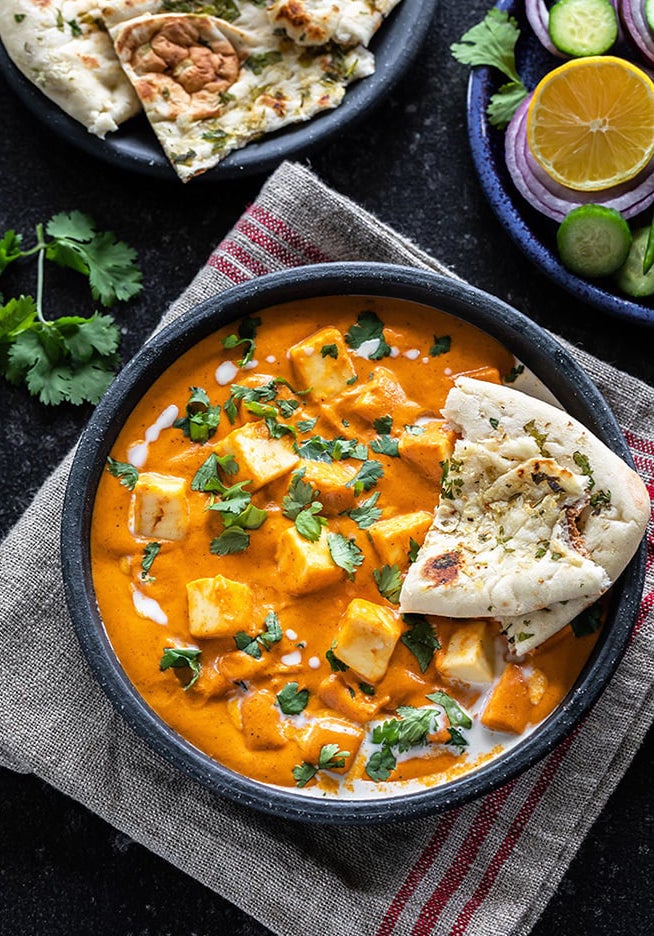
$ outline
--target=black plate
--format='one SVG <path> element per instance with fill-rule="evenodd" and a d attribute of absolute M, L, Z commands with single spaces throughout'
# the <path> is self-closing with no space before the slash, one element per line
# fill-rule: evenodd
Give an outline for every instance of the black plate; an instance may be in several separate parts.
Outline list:
<path fill-rule="evenodd" d="M 425 38 L 438 0 L 403 0 L 380 28 L 369 46 L 375 55 L 376 69 L 372 75 L 355 83 L 347 90 L 342 104 L 335 109 L 316 116 L 308 122 L 288 127 L 229 155 L 217 166 L 197 177 L 195 182 L 214 182 L 267 172 L 287 158 L 297 158 L 326 143 L 354 121 L 361 119 L 386 98 L 390 90 L 408 69 Z M 167 180 L 178 180 L 176 176 L 144 115 L 133 118 L 102 140 L 89 132 L 46 97 L 15 66 L 0 42 L 0 71 L 25 105 L 51 129 L 78 148 L 115 166 Z"/>
<path fill-rule="evenodd" d="M 506 79 L 496 69 L 478 68 L 472 71 L 468 89 L 467 119 L 472 156 L 484 192 L 495 214 L 522 252 L 547 276 L 579 299 L 612 315 L 630 319 L 641 324 L 654 325 L 654 306 L 651 300 L 636 300 L 614 291 L 609 280 L 587 281 L 569 272 L 561 263 L 556 246 L 557 223 L 535 211 L 517 191 L 507 171 L 504 154 L 504 132 L 491 127 L 485 114 L 490 97 Z M 534 35 L 525 17 L 523 0 L 499 0 L 497 8 L 508 12 L 517 19 L 522 34 L 515 50 L 519 74 L 529 90 L 533 89 L 543 75 L 563 62 L 548 53 Z M 642 223 L 649 223 L 651 212 Z"/>
<path fill-rule="evenodd" d="M 62 558 L 66 598 L 81 646 L 98 680 L 118 710 L 153 749 L 210 790 L 244 805 L 279 816 L 304 821 L 353 824 L 406 819 L 443 811 L 487 793 L 505 783 L 549 753 L 578 725 L 615 671 L 631 633 L 640 602 L 645 572 L 645 542 L 612 590 L 609 615 L 596 646 L 573 688 L 548 719 L 510 750 L 472 773 L 431 789 L 384 798 L 342 800 L 307 797 L 292 789 L 268 786 L 231 771 L 186 741 L 153 712 L 127 677 L 110 644 L 95 600 L 90 563 L 90 525 L 97 486 L 118 433 L 134 406 L 163 371 L 194 344 L 231 321 L 279 304 L 319 296 L 348 295 L 393 297 L 431 306 L 463 319 L 489 333 L 506 346 L 547 385 L 555 388 L 560 403 L 630 465 L 631 455 L 616 420 L 594 384 L 568 352 L 544 330 L 500 300 L 465 283 L 425 271 L 383 264 L 320 264 L 271 274 L 231 288 L 196 307 L 153 337 L 119 375 L 98 405 L 77 447 L 67 487 L 62 522 Z"/>

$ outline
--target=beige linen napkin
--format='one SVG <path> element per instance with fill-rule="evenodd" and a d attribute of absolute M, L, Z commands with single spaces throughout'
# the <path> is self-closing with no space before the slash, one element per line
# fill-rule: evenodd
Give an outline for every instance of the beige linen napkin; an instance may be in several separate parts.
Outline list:
<path fill-rule="evenodd" d="M 210 793 L 157 757 L 117 714 L 92 676 L 80 651 L 64 603 L 59 556 L 60 513 L 70 457 L 50 477 L 0 550 L 0 639 L 3 650 L 3 673 L 0 685 L 0 750 L 4 764 L 33 772 L 239 906 L 277 933 L 292 936 L 320 933 L 330 936 L 387 936 L 441 934 L 500 936 L 526 934 L 535 922 L 583 838 L 628 765 L 651 722 L 654 709 L 654 572 L 650 560 L 644 598 L 635 633 L 617 674 L 577 733 L 537 766 L 485 798 L 438 817 L 371 828 L 308 827 L 247 811 Z M 258 197 L 163 320 L 168 323 L 198 302 L 231 285 L 274 270 L 320 261 L 371 260 L 412 264 L 448 273 L 441 265 L 350 202 L 328 189 L 303 167 L 286 163 L 272 176 Z M 654 491 L 654 390 L 581 352 L 573 351 L 610 402 L 626 434 L 639 470 Z"/>

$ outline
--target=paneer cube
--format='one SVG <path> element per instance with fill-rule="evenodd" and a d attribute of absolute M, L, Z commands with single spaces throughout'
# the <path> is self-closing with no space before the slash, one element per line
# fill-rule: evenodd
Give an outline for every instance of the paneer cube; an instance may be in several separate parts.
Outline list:
<path fill-rule="evenodd" d="M 444 428 L 445 424 L 442 420 L 435 420 L 424 424 L 422 433 L 418 435 L 404 431 L 399 438 L 398 449 L 400 457 L 410 462 L 417 467 L 419 471 L 436 485 L 440 484 L 442 471 L 441 462 L 448 460 L 452 454 L 456 437 L 454 431 Z"/>
<path fill-rule="evenodd" d="M 384 367 L 377 367 L 373 372 L 372 378 L 362 385 L 358 393 L 353 396 L 350 406 L 353 413 L 371 424 L 377 419 L 387 415 L 391 416 L 395 425 L 412 424 L 425 411 L 421 406 L 408 398 L 404 390 L 390 370 Z"/>
<path fill-rule="evenodd" d="M 356 376 L 356 372 L 352 363 L 343 335 L 337 328 L 330 326 L 319 330 L 301 342 L 294 345 L 288 350 L 296 380 L 305 389 L 311 388 L 311 396 L 318 401 L 328 399 L 345 391 Z M 330 351 L 322 353 L 325 348 Z"/>
<path fill-rule="evenodd" d="M 341 619 L 334 643 L 334 653 L 339 659 L 367 681 L 373 683 L 378 682 L 385 674 L 393 651 L 402 631 L 402 624 L 399 616 L 389 609 L 364 599 L 355 598 L 349 604 Z"/>
<path fill-rule="evenodd" d="M 343 773 L 347 771 L 352 764 L 364 737 L 364 729 L 345 720 L 334 718 L 321 718 L 313 721 L 299 740 L 303 757 L 307 762 L 318 765 L 321 751 L 325 745 L 336 744 L 340 752 L 347 752 L 348 757 L 343 758 L 345 762 L 343 768 L 333 768 L 338 772 Z"/>
<path fill-rule="evenodd" d="M 277 559 L 279 573 L 283 580 L 283 585 L 291 594 L 298 595 L 314 592 L 340 582 L 343 578 L 343 570 L 334 563 L 328 546 L 327 531 L 323 528 L 320 539 L 315 542 L 311 542 L 300 535 L 294 526 L 286 529 L 281 535 L 278 546 Z"/>
<path fill-rule="evenodd" d="M 330 463 L 307 460 L 301 460 L 300 466 L 305 472 L 303 480 L 309 483 L 321 493 L 319 499 L 323 506 L 322 515 L 333 516 L 355 507 L 355 497 L 353 486 L 345 487 L 357 474 L 358 468 L 351 464 L 344 462 L 334 462 Z"/>
<path fill-rule="evenodd" d="M 271 438 L 264 420 L 259 420 L 244 425 L 232 431 L 214 447 L 216 452 L 220 457 L 231 453 L 239 467 L 238 473 L 231 478 L 231 482 L 248 480 L 252 483 L 246 488 L 250 492 L 255 491 L 272 481 L 288 473 L 297 466 L 299 458 L 293 451 L 290 436 L 285 436 L 279 439 Z"/>
<path fill-rule="evenodd" d="M 140 472 L 134 488 L 133 501 L 133 526 L 135 535 L 148 538 L 176 541 L 182 540 L 186 534 L 189 521 L 189 511 L 186 493 L 186 481 L 182 478 L 151 472 Z"/>
<path fill-rule="evenodd" d="M 377 694 L 371 696 L 355 690 L 346 684 L 339 673 L 332 673 L 319 684 L 318 695 L 322 702 L 334 711 L 351 721 L 365 725 L 373 718 L 382 706 L 388 702 L 388 696 L 381 697 Z"/>
<path fill-rule="evenodd" d="M 470 620 L 458 625 L 451 637 L 444 652 L 438 657 L 438 670 L 448 679 L 457 680 L 468 683 L 490 683 L 494 677 L 494 640 L 492 632 L 484 620 Z"/>
<path fill-rule="evenodd" d="M 530 720 L 532 709 L 527 682 L 524 678 L 520 667 L 516 663 L 507 665 L 493 691 L 481 716 L 481 723 L 493 730 L 521 734 L 525 729 Z"/>
<path fill-rule="evenodd" d="M 403 514 L 384 520 L 379 521 L 371 526 L 368 532 L 378 556 L 383 564 L 396 565 L 402 570 L 407 569 L 409 562 L 408 556 L 412 538 L 420 547 L 433 520 L 433 515 L 427 511 L 418 511 L 413 513 Z"/>
<path fill-rule="evenodd" d="M 242 699 L 240 709 L 242 729 L 246 746 L 251 750 L 276 750 L 285 746 L 286 742 L 282 729 L 282 723 L 279 709 L 276 704 L 276 697 L 272 692 L 265 690 L 256 690 Z"/>
<path fill-rule="evenodd" d="M 186 586 L 188 603 L 189 631 L 196 638 L 232 637 L 240 630 L 252 635 L 256 633 L 257 625 L 253 614 L 254 598 L 251 588 L 246 584 L 231 580 L 219 574 L 212 578 L 202 578 L 189 582 Z"/>

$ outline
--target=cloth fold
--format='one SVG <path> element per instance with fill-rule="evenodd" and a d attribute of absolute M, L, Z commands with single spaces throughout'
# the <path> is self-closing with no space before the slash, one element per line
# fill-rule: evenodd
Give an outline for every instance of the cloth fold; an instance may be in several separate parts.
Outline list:
<path fill-rule="evenodd" d="M 0 688 L 0 763 L 15 770 L 31 771 L 248 912 L 275 933 L 297 936 L 320 932 L 332 936 L 425 936 L 432 933 L 482 936 L 517 936 L 528 933 L 560 880 L 578 846 L 628 766 L 654 717 L 654 530 L 649 527 L 650 557 L 644 596 L 634 636 L 614 678 L 576 733 L 531 770 L 484 798 L 438 817 L 371 828 L 306 827 L 249 811 L 211 794 L 154 754 L 117 714 L 92 676 L 77 643 L 64 601 L 59 549 L 60 517 L 71 453 L 46 482 L 0 549 L 0 638 L 3 648 L 3 678 Z M 449 273 L 442 265 L 351 202 L 330 190 L 305 168 L 288 162 L 279 168 L 177 302 L 164 314 L 162 326 L 226 287 L 272 271 L 322 261 L 371 260 L 402 263 Z M 654 492 L 654 389 L 575 349 L 571 349 L 608 399 L 625 433 L 639 471 Z"/>

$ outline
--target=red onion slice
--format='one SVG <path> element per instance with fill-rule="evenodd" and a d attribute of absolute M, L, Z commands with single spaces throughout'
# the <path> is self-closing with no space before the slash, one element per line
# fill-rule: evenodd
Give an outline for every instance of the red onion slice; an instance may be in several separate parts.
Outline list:
<path fill-rule="evenodd" d="M 617 209 L 627 219 L 634 217 L 654 203 L 654 159 L 633 179 L 621 185 L 595 192 L 579 192 L 564 186 L 552 179 L 538 164 L 531 153 L 528 145 L 526 127 L 530 96 L 518 108 L 505 132 L 505 156 L 507 168 L 515 187 L 527 202 L 538 211 L 560 223 L 573 207 L 588 203 L 598 204 Z"/>
<path fill-rule="evenodd" d="M 654 64 L 654 38 L 645 17 L 643 0 L 619 0 L 618 9 L 624 28 L 627 37 L 649 64 Z"/>

